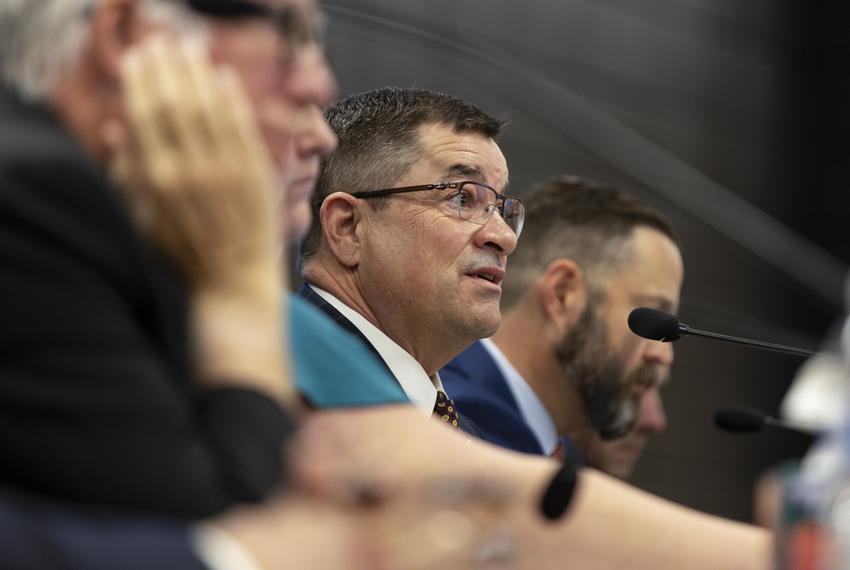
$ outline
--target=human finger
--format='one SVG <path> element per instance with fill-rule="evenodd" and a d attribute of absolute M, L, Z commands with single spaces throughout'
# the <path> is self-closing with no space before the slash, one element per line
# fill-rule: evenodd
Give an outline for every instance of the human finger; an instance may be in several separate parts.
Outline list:
<path fill-rule="evenodd" d="M 257 173 L 266 176 L 270 179 L 272 170 L 270 156 L 264 143 L 253 106 L 241 83 L 240 79 L 230 67 L 221 67 L 218 76 L 221 85 L 222 109 L 221 118 L 228 123 L 233 133 L 233 138 L 228 139 L 243 148 L 252 159 L 255 168 L 259 169 Z"/>
<path fill-rule="evenodd" d="M 151 84 L 150 91 L 154 94 L 155 120 L 161 131 L 163 145 L 160 150 L 176 154 L 181 161 L 189 161 L 186 170 L 192 174 L 191 168 L 201 162 L 210 150 L 206 144 L 209 140 L 208 127 L 205 120 L 206 110 L 203 105 L 203 97 L 189 77 L 192 63 L 197 64 L 197 60 L 191 54 L 193 42 L 189 40 L 170 42 L 163 40 L 153 42 L 149 50 L 148 80 Z"/>
<path fill-rule="evenodd" d="M 122 61 L 122 81 L 124 108 L 128 125 L 128 142 L 133 148 L 136 159 L 144 163 L 143 170 L 150 182 L 161 187 L 172 187 L 177 174 L 177 160 L 167 149 L 169 145 L 168 141 L 175 138 L 174 132 L 169 132 L 171 124 L 164 124 L 162 120 L 163 99 L 172 88 L 167 85 L 157 85 L 157 75 L 153 66 L 152 58 L 162 44 L 161 38 L 154 38 L 131 49 Z"/>

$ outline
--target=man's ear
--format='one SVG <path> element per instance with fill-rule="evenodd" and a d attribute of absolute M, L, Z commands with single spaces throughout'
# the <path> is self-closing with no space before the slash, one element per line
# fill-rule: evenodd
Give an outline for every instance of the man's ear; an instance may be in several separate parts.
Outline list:
<path fill-rule="evenodd" d="M 542 311 L 551 325 L 555 327 L 557 333 L 561 334 L 573 326 L 585 307 L 587 296 L 586 283 L 582 270 L 574 261 L 564 258 L 560 258 L 551 262 L 536 283 L 536 288 Z"/>
<path fill-rule="evenodd" d="M 324 240 L 329 250 L 341 265 L 348 268 L 356 267 L 359 263 L 361 254 L 361 242 L 357 230 L 362 218 L 357 199 L 345 192 L 335 192 L 326 197 L 320 209 L 319 216 Z"/>
<path fill-rule="evenodd" d="M 143 35 L 143 23 L 141 15 L 140 0 L 103 0 L 94 11 L 91 29 L 91 42 L 93 62 L 99 73 L 110 80 L 117 81 L 120 73 L 120 64 L 123 53 L 130 47 L 140 40 Z"/>

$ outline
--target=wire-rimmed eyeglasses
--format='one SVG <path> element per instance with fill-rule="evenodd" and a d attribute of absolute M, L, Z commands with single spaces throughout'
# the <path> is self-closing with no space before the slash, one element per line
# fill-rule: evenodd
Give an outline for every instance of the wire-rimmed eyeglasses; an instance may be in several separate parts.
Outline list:
<path fill-rule="evenodd" d="M 491 218 L 493 212 L 497 210 L 508 227 L 519 237 L 521 233 L 525 216 L 525 205 L 517 198 L 503 195 L 488 185 L 473 181 L 463 181 L 459 182 L 440 183 L 367 191 L 352 193 L 354 197 L 363 199 L 383 197 L 395 194 L 433 190 L 454 190 L 445 198 L 453 202 L 457 209 L 458 217 L 464 220 L 483 225 Z"/>

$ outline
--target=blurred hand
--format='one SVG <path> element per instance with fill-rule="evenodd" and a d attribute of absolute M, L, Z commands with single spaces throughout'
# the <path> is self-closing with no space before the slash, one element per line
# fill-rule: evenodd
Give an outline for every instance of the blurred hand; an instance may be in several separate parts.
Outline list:
<path fill-rule="evenodd" d="M 528 558 L 520 558 L 520 540 L 516 530 L 539 518 L 536 509 L 544 485 L 557 467 L 553 461 L 512 453 L 469 439 L 464 435 L 422 415 L 410 406 L 388 406 L 380 408 L 325 411 L 307 417 L 300 433 L 298 446 L 290 455 L 296 462 L 296 482 L 309 493 L 363 512 L 360 519 L 376 558 L 390 568 L 424 569 L 451 566 L 460 568 L 504 568 L 527 567 Z"/>
<path fill-rule="evenodd" d="M 196 286 L 230 286 L 244 279 L 246 270 L 277 268 L 281 219 L 277 206 L 279 191 L 271 160 L 258 128 L 250 103 L 233 71 L 214 67 L 198 40 L 177 41 L 157 36 L 129 51 L 122 66 L 127 131 L 120 140 L 113 169 L 119 186 L 124 190 L 141 228 L 167 253 Z"/>
<path fill-rule="evenodd" d="M 127 131 L 115 138 L 113 178 L 123 190 L 141 230 L 169 256 L 192 284 L 194 328 L 198 344 L 200 381 L 206 387 L 242 387 L 261 391 L 293 409 L 297 404 L 288 369 L 288 349 L 282 293 L 286 263 L 280 248 L 279 182 L 255 119 L 254 111 L 236 75 L 227 68 L 214 66 L 199 41 L 155 36 L 130 50 L 122 62 L 122 71 Z"/>
<path fill-rule="evenodd" d="M 491 526 L 453 507 L 459 506 L 438 500 L 433 507 L 423 509 L 421 503 L 398 498 L 378 504 L 347 505 L 333 504 L 321 499 L 292 495 L 257 507 L 244 507 L 202 524 L 202 530 L 211 527 L 225 532 L 264 570 L 307 568 L 311 570 L 439 570 L 449 564 L 459 568 L 517 568 L 514 546 L 510 533 L 497 534 L 492 532 Z"/>

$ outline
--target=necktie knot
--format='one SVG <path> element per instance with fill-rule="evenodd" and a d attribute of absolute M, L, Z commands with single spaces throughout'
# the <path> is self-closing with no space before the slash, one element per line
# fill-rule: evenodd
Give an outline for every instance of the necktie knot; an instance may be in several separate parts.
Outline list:
<path fill-rule="evenodd" d="M 443 391 L 439 390 L 437 392 L 437 399 L 434 408 L 433 414 L 454 428 L 458 428 L 458 415 L 453 402 Z"/>

